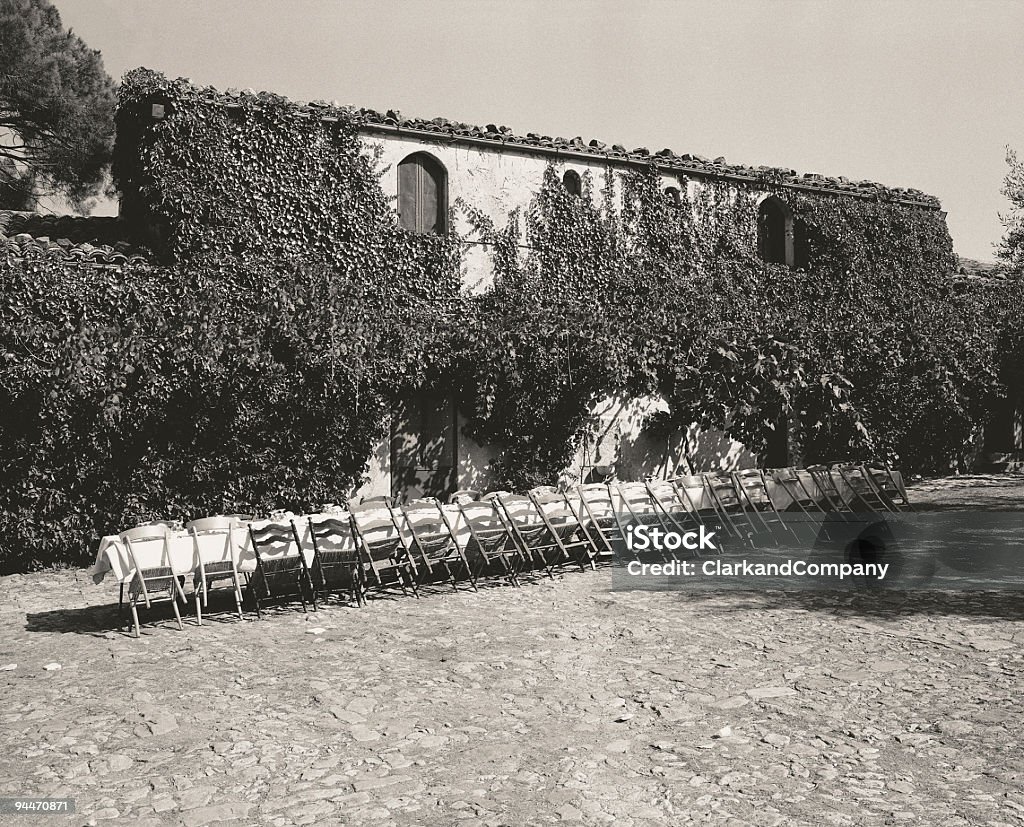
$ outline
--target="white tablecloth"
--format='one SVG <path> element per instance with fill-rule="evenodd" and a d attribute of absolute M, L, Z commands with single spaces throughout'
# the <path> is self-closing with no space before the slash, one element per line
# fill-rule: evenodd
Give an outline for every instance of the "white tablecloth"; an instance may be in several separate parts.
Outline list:
<path fill-rule="evenodd" d="M 92 573 L 93 582 L 99 584 L 109 575 L 119 582 L 124 582 L 132 577 L 128 548 L 118 535 L 109 535 L 101 539 Z M 199 569 L 199 559 L 196 547 L 196 540 L 189 531 L 169 532 L 167 547 L 170 565 L 174 572 L 181 575 L 191 574 Z M 243 573 L 255 571 L 256 561 L 249 532 L 249 524 L 242 524 L 232 529 L 232 538 L 237 555 L 236 562 L 238 570 Z M 199 551 L 203 552 L 204 560 L 218 559 L 224 547 L 224 535 L 220 533 L 202 534 L 198 535 Z M 294 517 L 307 563 L 312 564 L 313 558 L 312 544 L 308 529 L 309 516 Z M 282 544 L 279 551 L 261 549 L 261 555 L 266 558 L 273 558 L 285 553 L 294 553 L 294 542 L 286 546 Z M 264 528 L 273 521 L 261 520 L 250 523 L 254 529 Z M 348 521 L 348 513 L 337 514 L 315 515 Z M 161 561 L 147 559 L 143 566 L 161 566 Z M 282 524 L 290 530 L 290 522 L 286 520 Z"/>

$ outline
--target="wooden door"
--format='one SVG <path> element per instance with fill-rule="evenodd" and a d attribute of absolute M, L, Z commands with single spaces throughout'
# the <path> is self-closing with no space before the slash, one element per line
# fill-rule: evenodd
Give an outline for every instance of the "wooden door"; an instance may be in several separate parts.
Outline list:
<path fill-rule="evenodd" d="M 443 234 L 446 215 L 445 180 L 444 170 L 437 161 L 430 156 L 422 153 L 416 153 L 403 160 L 398 167 L 399 220 L 402 227 L 412 232 Z"/>

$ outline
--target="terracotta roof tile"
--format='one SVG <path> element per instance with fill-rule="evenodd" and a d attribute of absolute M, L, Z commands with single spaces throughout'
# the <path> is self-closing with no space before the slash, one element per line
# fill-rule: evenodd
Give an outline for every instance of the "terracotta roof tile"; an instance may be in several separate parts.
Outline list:
<path fill-rule="evenodd" d="M 114 217 L 87 217 L 63 215 L 46 215 L 22 211 L 0 210 L 0 257 L 16 260 L 36 260 L 51 259 L 75 263 L 86 263 L 95 265 L 118 266 L 127 264 L 148 263 L 147 251 L 132 244 L 122 221 Z"/>
<path fill-rule="evenodd" d="M 533 133 L 516 134 L 508 127 L 491 124 L 481 127 L 441 118 L 425 119 L 409 118 L 392 109 L 383 114 L 375 110 L 339 106 L 318 101 L 298 108 L 305 116 L 326 119 L 331 111 L 340 111 L 353 118 L 357 126 L 367 131 L 409 131 L 425 135 L 440 134 L 525 147 L 533 146 L 638 163 L 653 162 L 664 171 L 759 182 L 767 179 L 780 186 L 833 192 L 871 199 L 890 199 L 933 209 L 940 209 L 939 199 L 915 189 L 895 188 L 868 181 L 853 182 L 844 177 L 827 177 L 811 173 L 800 174 L 790 169 L 729 164 L 723 156 L 711 161 L 699 155 L 676 153 L 666 148 L 654 155 L 644 146 L 630 151 L 616 143 L 608 150 L 606 143 L 596 140 L 554 138 Z M 238 99 L 250 97 L 274 102 L 284 100 L 281 96 L 268 92 L 254 93 L 250 90 L 238 94 L 228 95 L 208 86 L 199 92 L 211 103 L 236 107 L 240 105 Z"/>

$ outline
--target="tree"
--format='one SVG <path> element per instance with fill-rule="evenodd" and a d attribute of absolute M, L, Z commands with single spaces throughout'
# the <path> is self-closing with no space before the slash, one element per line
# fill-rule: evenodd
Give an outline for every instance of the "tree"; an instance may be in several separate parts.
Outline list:
<path fill-rule="evenodd" d="M 0 197 L 13 207 L 23 207 L 32 196 L 61 193 L 80 209 L 103 188 L 113 145 L 114 131 L 115 85 L 103 68 L 101 56 L 63 26 L 58 11 L 46 0 L 0 0 Z"/>
<path fill-rule="evenodd" d="M 1000 216 L 1007 232 L 998 249 L 998 255 L 1008 266 L 1012 273 L 1024 275 L 1024 161 L 1020 160 L 1014 150 L 1007 148 L 1007 160 L 1010 169 L 1005 178 L 1002 192 L 1012 204 L 1011 211 Z"/>

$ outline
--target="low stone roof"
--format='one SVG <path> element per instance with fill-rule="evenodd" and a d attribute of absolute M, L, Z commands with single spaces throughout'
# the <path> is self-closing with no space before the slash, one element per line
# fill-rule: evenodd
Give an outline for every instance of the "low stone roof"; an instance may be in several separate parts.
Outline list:
<path fill-rule="evenodd" d="M 952 280 L 959 285 L 963 286 L 978 285 L 997 285 L 1005 283 L 1010 277 L 1003 264 L 993 262 L 986 262 L 965 257 L 958 256 L 958 266 L 951 275 Z"/>
<path fill-rule="evenodd" d="M 149 262 L 146 251 L 131 243 L 123 222 L 115 217 L 87 217 L 64 215 L 46 215 L 24 211 L 0 210 L 0 257 L 16 260 L 30 260 L 53 259 L 68 262 L 110 266 Z"/>
<path fill-rule="evenodd" d="M 482 144 L 525 152 L 536 151 L 567 157 L 578 156 L 589 160 L 600 159 L 613 163 L 634 164 L 653 163 L 667 172 L 700 176 L 880 200 L 893 200 L 912 205 L 940 210 L 938 199 L 919 190 L 889 187 L 870 181 L 852 181 L 844 177 L 829 177 L 814 173 L 798 173 L 794 170 L 767 166 L 750 166 L 730 164 L 722 157 L 711 159 L 692 154 L 679 154 L 667 148 L 654 152 L 645 147 L 630 149 L 618 144 L 610 145 L 595 139 L 553 137 L 531 132 L 524 134 L 514 132 L 510 127 L 493 124 L 478 126 L 442 118 L 426 119 L 406 117 L 394 109 L 383 113 L 370 109 L 343 106 L 337 103 L 294 101 L 301 114 L 323 120 L 337 120 L 340 113 L 353 118 L 357 127 L 365 131 L 396 134 L 428 140 Z M 240 99 L 258 98 L 276 101 L 286 100 L 275 93 L 231 90 L 221 92 L 211 87 L 197 90 L 207 101 L 238 108 Z"/>

